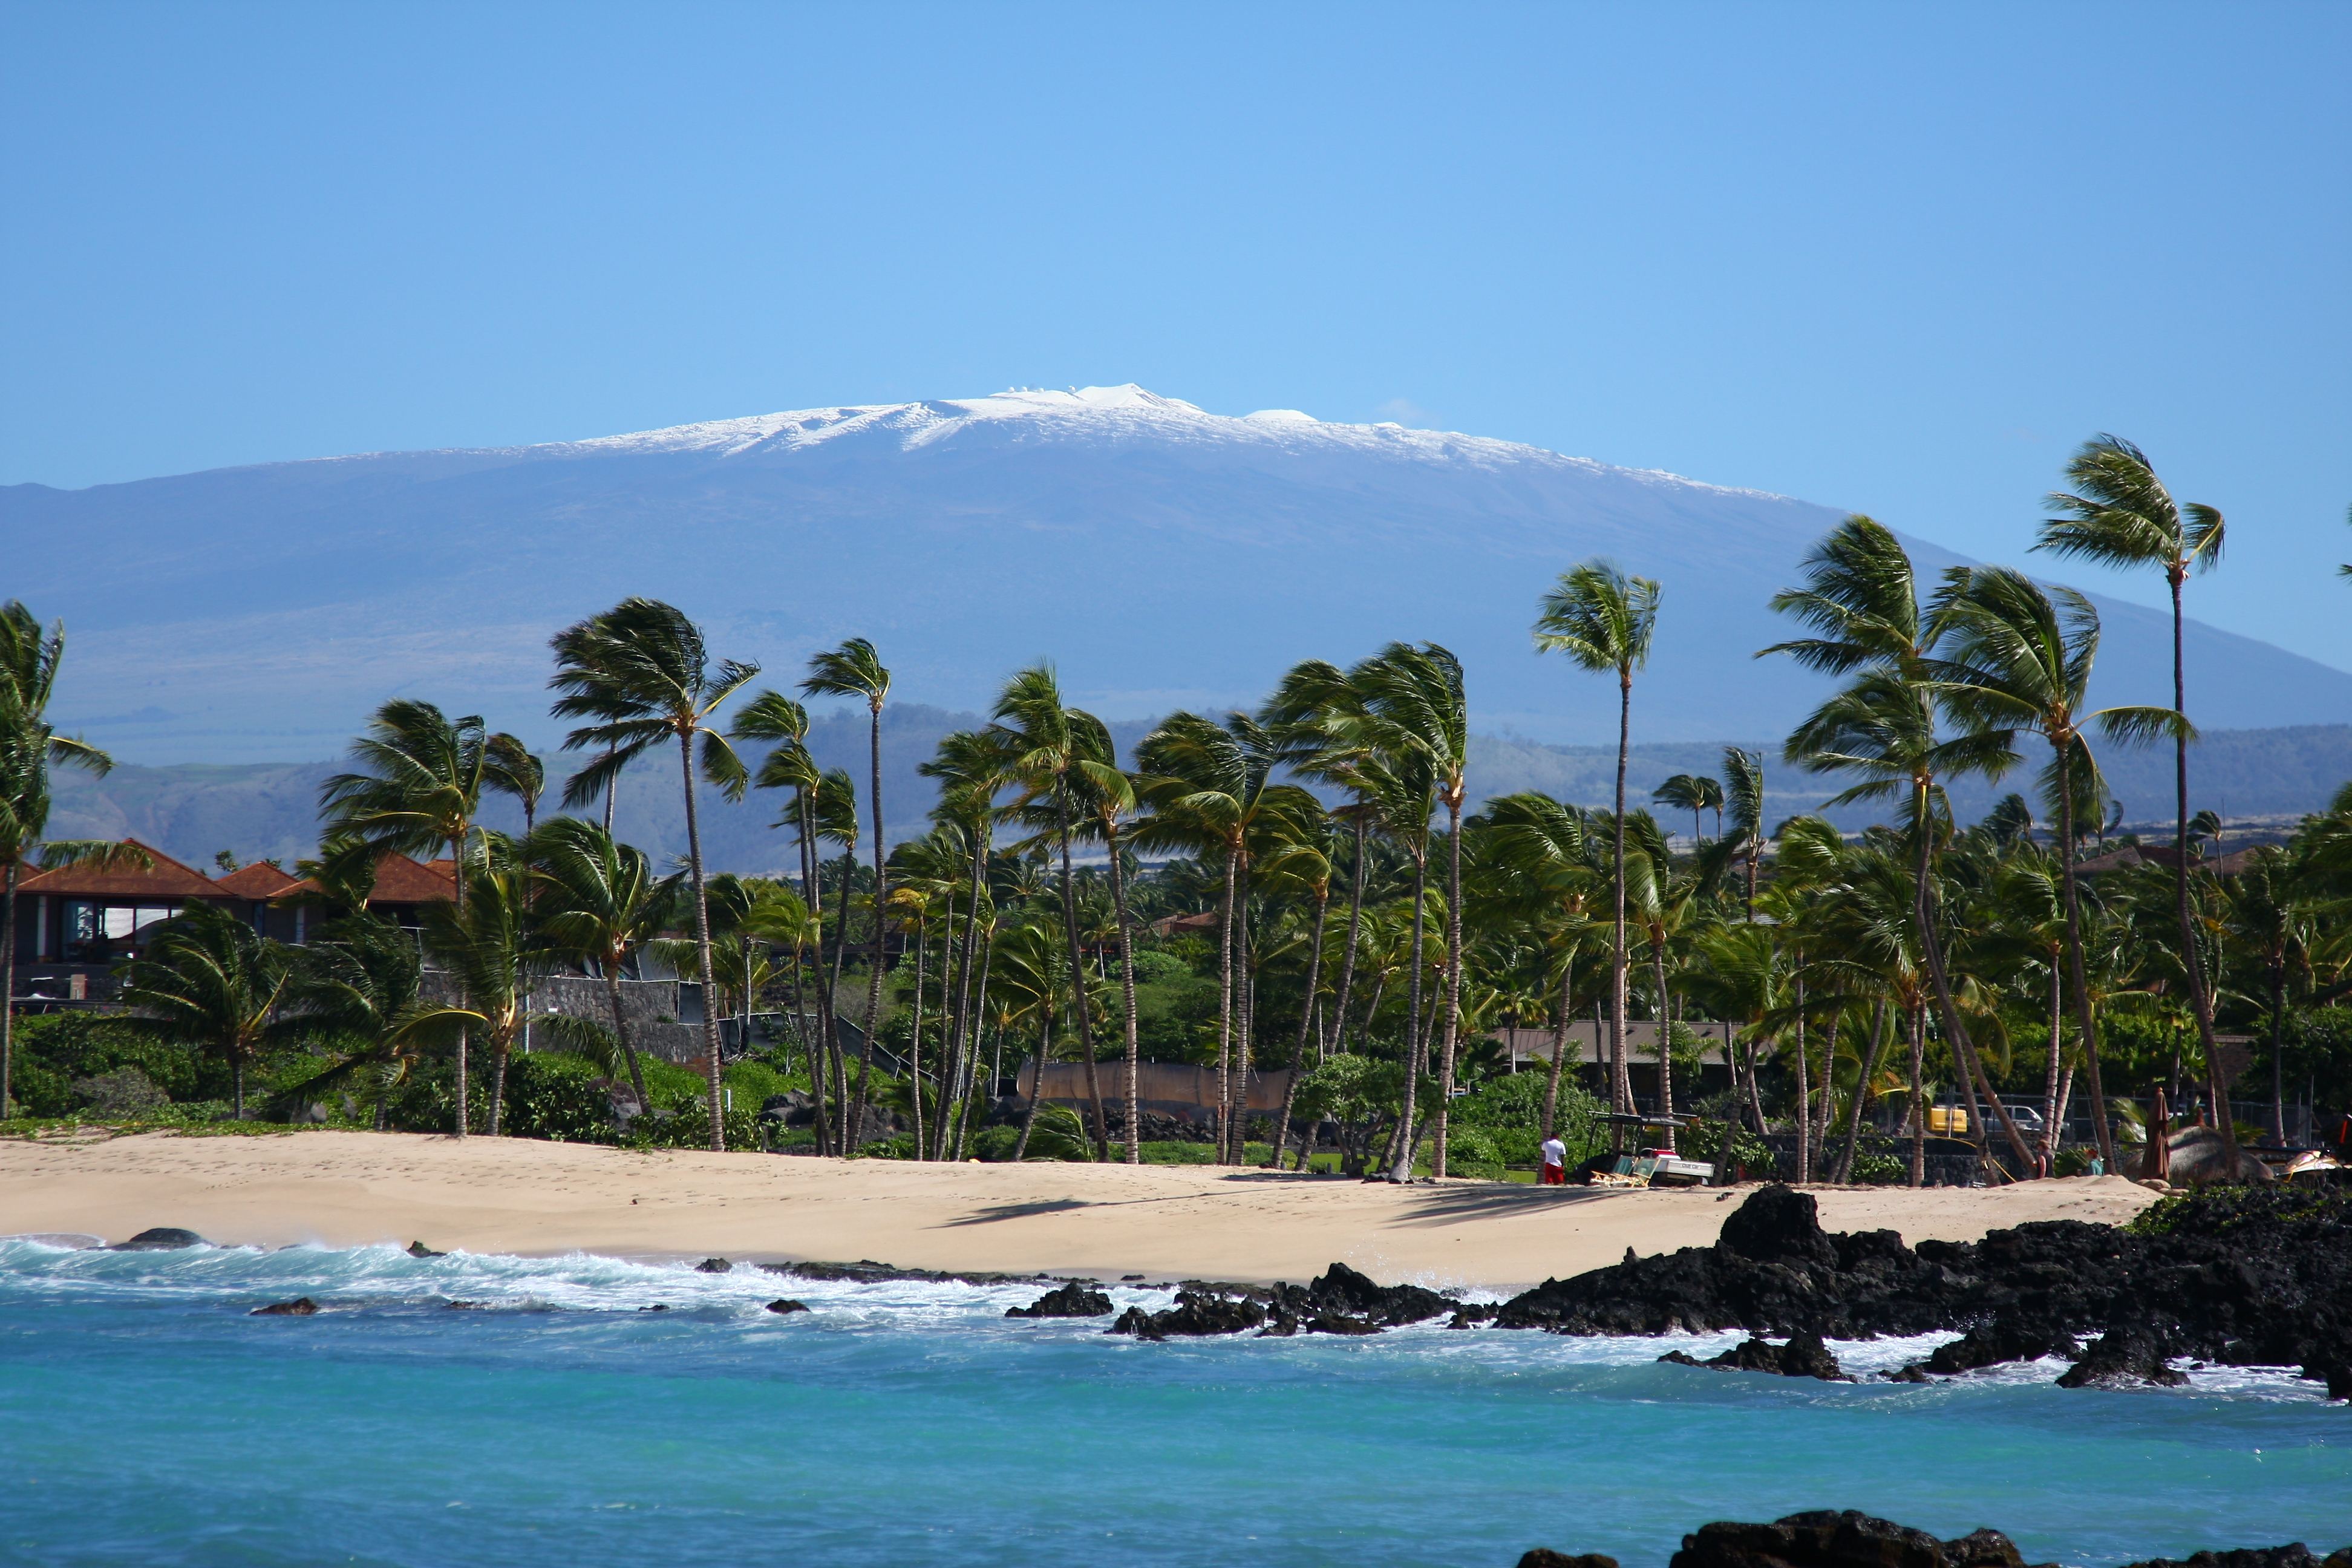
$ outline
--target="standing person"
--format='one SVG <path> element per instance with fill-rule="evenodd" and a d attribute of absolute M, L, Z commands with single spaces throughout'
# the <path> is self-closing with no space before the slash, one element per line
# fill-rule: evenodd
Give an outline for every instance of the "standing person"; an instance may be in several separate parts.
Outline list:
<path fill-rule="evenodd" d="M 1539 1184 L 1565 1184 L 1565 1144 L 1556 1134 L 1546 1138 L 1540 1147 L 1541 1168 L 1539 1175 Z"/>

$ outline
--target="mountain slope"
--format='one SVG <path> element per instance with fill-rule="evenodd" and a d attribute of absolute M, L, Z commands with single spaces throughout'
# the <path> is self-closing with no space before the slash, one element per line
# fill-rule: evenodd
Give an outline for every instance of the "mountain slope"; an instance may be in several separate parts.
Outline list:
<path fill-rule="evenodd" d="M 703 619 L 717 653 L 761 660 L 786 684 L 809 651 L 856 633 L 874 638 L 908 700 L 981 709 L 1011 668 L 1052 658 L 1074 700 L 1119 718 L 1255 700 L 1285 665 L 1306 656 L 1351 659 L 1394 637 L 1438 639 L 1465 657 L 1477 722 L 1555 742 L 1612 735 L 1614 691 L 1528 647 L 1536 599 L 1561 568 L 1602 553 L 1665 584 L 1657 653 L 1636 691 L 1636 732 L 1654 741 L 1781 733 L 1820 690 L 1811 677 L 1752 652 L 1785 633 L 1765 604 L 1838 512 L 1822 506 L 1453 434 L 1318 422 L 1290 411 L 1223 417 L 1130 386 L 782 414 L 538 447 L 365 456 L 224 470 L 68 492 L 25 485 L 0 490 L 0 532 L 12 543 L 11 593 L 69 624 L 73 646 L 60 717 L 132 760 L 226 762 L 329 755 L 383 697 L 419 694 L 545 742 L 546 637 L 629 592 L 670 598 Z M 2239 726 L 2352 721 L 2352 677 L 2243 637 L 2192 626 L 2192 710 Z M 2106 699 L 2158 701 L 2167 690 L 2167 623 L 2150 611 L 2107 603 Z M 1921 543 L 1923 567 L 1955 559 Z"/>

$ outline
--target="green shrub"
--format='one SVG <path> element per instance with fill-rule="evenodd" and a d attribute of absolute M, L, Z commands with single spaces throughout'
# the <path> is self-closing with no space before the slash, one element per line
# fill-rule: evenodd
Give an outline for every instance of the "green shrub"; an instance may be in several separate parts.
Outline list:
<path fill-rule="evenodd" d="M 510 1135 L 565 1142 L 612 1142 L 615 1135 L 607 1091 L 601 1084 L 601 1070 L 583 1058 L 562 1052 L 536 1052 L 509 1060 L 502 1117 L 503 1130 Z"/>
<path fill-rule="evenodd" d="M 226 1095 L 227 1069 L 205 1061 L 193 1047 L 158 1038 L 135 1028 L 119 1016 L 82 1012 L 20 1017 L 15 1022 L 11 1089 L 20 1113 L 46 1117 L 62 1116 L 82 1108 L 88 1100 L 75 1089 L 76 1080 L 96 1080 L 124 1068 L 135 1068 L 170 1100 L 190 1100 Z"/>

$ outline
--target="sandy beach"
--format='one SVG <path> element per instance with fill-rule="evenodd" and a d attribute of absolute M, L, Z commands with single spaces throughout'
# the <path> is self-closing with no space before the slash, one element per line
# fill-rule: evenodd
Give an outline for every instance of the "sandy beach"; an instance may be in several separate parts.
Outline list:
<path fill-rule="evenodd" d="M 72 1232 L 117 1241 L 153 1226 L 184 1226 L 222 1244 L 350 1246 L 383 1242 L 537 1256 L 579 1251 L 633 1257 L 717 1255 L 758 1261 L 872 1259 L 902 1267 L 1121 1277 L 1303 1280 L 1338 1259 L 1382 1279 L 1508 1289 L 1642 1254 L 1712 1242 L 1730 1205 L 1709 1190 L 1614 1192 L 1461 1182 L 1405 1187 L 1203 1167 L 935 1164 L 619 1151 L 588 1144 L 321 1131 L 278 1136 L 184 1138 L 162 1133 L 88 1142 L 0 1142 L 0 1235 Z M 1907 1238 L 1971 1239 L 1992 1228 L 2048 1217 L 2120 1223 L 2154 1200 L 2145 1189 L 2112 1176 L 2042 1182 L 2000 1190 L 1816 1189 L 1829 1229 L 1894 1228 Z"/>

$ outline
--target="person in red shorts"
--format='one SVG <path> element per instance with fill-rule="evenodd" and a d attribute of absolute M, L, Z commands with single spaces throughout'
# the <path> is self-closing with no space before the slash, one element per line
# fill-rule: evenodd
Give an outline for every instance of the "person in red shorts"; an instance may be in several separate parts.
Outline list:
<path fill-rule="evenodd" d="M 1556 1136 L 1546 1138 L 1541 1146 L 1541 1167 L 1539 1176 L 1539 1184 L 1565 1184 L 1565 1144 Z"/>

